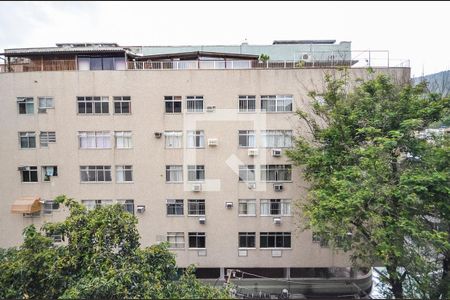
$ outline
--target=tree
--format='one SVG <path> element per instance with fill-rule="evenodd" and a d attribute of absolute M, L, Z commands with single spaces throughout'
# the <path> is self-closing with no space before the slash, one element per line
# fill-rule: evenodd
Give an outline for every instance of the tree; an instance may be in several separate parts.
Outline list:
<path fill-rule="evenodd" d="M 312 91 L 313 112 L 301 111 L 296 112 L 310 130 L 310 135 L 297 138 L 295 149 L 287 153 L 293 162 L 304 169 L 304 175 L 310 184 L 308 196 L 301 205 L 303 217 L 307 220 L 305 226 L 346 250 L 351 250 L 351 259 L 355 266 L 383 265 L 386 271 L 380 274 L 381 280 L 388 285 L 387 294 L 400 298 L 405 296 L 422 297 L 448 297 L 448 257 L 450 246 L 449 235 L 449 202 L 450 186 L 448 137 L 428 141 L 417 137 L 418 132 L 449 114 L 449 99 L 425 91 L 425 85 L 412 86 L 395 84 L 385 75 L 374 76 L 373 71 L 369 70 L 370 80 L 359 80 L 350 93 L 346 73 L 340 78 L 326 77 L 326 90 L 320 97 Z"/>
<path fill-rule="evenodd" d="M 46 223 L 42 228 L 43 234 L 32 225 L 24 230 L 24 243 L 18 249 L 14 248 L 0 251 L 0 298 L 107 298 L 111 299 L 130 298 L 229 298 L 228 290 L 215 288 L 199 282 L 194 275 L 194 269 L 190 267 L 180 276 L 180 270 L 176 267 L 174 255 L 169 252 L 165 243 L 145 248 L 140 248 L 136 217 L 125 211 L 119 204 L 88 211 L 82 204 L 61 195 L 54 200 L 70 208 L 70 215 L 61 223 Z M 62 234 L 65 244 L 56 247 L 49 235 Z"/>

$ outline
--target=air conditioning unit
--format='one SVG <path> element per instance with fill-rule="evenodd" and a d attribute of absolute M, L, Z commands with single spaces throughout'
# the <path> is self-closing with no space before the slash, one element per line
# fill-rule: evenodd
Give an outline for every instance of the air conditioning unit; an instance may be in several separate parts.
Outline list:
<path fill-rule="evenodd" d="M 200 224 L 205 224 L 206 222 L 206 217 L 204 216 L 200 216 L 199 219 L 198 218 Z"/>
<path fill-rule="evenodd" d="M 300 53 L 300 59 L 298 60 L 308 62 L 312 62 L 313 58 L 311 54 L 309 53 Z"/>
<path fill-rule="evenodd" d="M 273 224 L 277 225 L 281 225 L 282 221 L 281 223 L 281 218 L 277 217 L 276 217 L 274 218 L 273 219 Z"/>
<path fill-rule="evenodd" d="M 231 209 L 233 206 L 233 202 L 226 202 L 225 205 L 226 208 Z"/>
<path fill-rule="evenodd" d="M 258 154 L 258 149 L 248 149 L 248 156 L 257 156 Z"/>
<path fill-rule="evenodd" d="M 47 109 L 45 108 L 38 108 L 38 113 L 46 113 L 47 111 Z"/>
<path fill-rule="evenodd" d="M 248 183 L 247 185 L 249 189 L 255 189 L 256 187 L 256 183 Z"/>
<path fill-rule="evenodd" d="M 144 213 L 145 211 L 145 205 L 137 205 L 137 207 L 136 211 L 139 213 Z"/>
<path fill-rule="evenodd" d="M 202 188 L 201 184 L 192 184 L 191 188 L 192 190 L 192 191 L 196 192 L 200 192 Z"/>
<path fill-rule="evenodd" d="M 29 170 L 29 167 L 18 167 L 18 171 L 25 171 Z"/>
<path fill-rule="evenodd" d="M 218 139 L 216 138 L 212 138 L 214 139 L 208 139 L 208 146 L 218 146 Z"/>
<path fill-rule="evenodd" d="M 281 184 L 275 184 L 273 185 L 274 191 L 279 192 L 283 191 L 283 185 Z"/>
<path fill-rule="evenodd" d="M 272 156 L 275 157 L 281 157 L 282 151 L 281 149 L 272 149 Z"/>
<path fill-rule="evenodd" d="M 162 136 L 162 132 L 155 132 L 154 134 L 156 138 L 161 138 Z"/>
<path fill-rule="evenodd" d="M 216 106 L 207 106 L 206 109 L 207 112 L 214 112 L 216 110 Z"/>

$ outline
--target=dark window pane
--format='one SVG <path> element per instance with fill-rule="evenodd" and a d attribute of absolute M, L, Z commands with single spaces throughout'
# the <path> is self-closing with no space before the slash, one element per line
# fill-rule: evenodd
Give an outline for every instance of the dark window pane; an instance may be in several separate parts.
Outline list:
<path fill-rule="evenodd" d="M 85 110 L 85 106 L 83 102 L 79 102 L 78 105 L 78 111 L 79 113 L 83 113 L 87 112 Z"/>
<path fill-rule="evenodd" d="M 108 57 L 104 57 L 106 58 L 103 58 L 103 70 L 114 70 L 114 63 L 113 58 Z"/>
<path fill-rule="evenodd" d="M 29 140 L 29 147 L 31 148 L 35 148 L 36 146 L 36 138 L 34 137 L 30 137 Z"/>
<path fill-rule="evenodd" d="M 109 106 L 108 104 L 110 103 L 106 102 L 102 102 L 101 105 L 102 103 L 102 113 L 109 113 Z"/>
<path fill-rule="evenodd" d="M 105 172 L 105 181 L 112 181 L 111 176 L 111 172 L 112 171 L 108 170 L 106 171 Z"/>
<path fill-rule="evenodd" d="M 122 103 L 122 113 L 130 113 L 130 104 L 129 102 L 126 102 Z"/>
<path fill-rule="evenodd" d="M 181 112 L 182 104 L 182 102 L 178 101 L 176 102 L 174 102 L 174 112 L 178 113 Z"/>
<path fill-rule="evenodd" d="M 87 102 L 85 105 L 85 113 L 92 113 L 92 104 L 91 102 Z"/>
<path fill-rule="evenodd" d="M 173 111 L 173 103 L 171 102 L 166 102 L 165 105 L 166 108 L 165 109 L 166 113 L 172 113 Z"/>
<path fill-rule="evenodd" d="M 102 70 L 102 58 L 98 58 L 92 57 L 90 59 L 90 70 Z"/>
<path fill-rule="evenodd" d="M 99 102 L 95 102 L 94 105 L 94 113 L 101 113 L 101 103 Z"/>
<path fill-rule="evenodd" d="M 31 172 L 30 176 L 31 174 L 31 182 L 37 182 L 38 180 L 38 176 L 37 171 L 31 171 L 30 174 Z"/>
<path fill-rule="evenodd" d="M 121 113 L 121 103 L 119 102 L 115 102 L 114 105 L 114 112 L 117 113 Z"/>
<path fill-rule="evenodd" d="M 24 103 L 20 103 L 19 106 L 19 114 L 26 114 L 26 105 Z"/>

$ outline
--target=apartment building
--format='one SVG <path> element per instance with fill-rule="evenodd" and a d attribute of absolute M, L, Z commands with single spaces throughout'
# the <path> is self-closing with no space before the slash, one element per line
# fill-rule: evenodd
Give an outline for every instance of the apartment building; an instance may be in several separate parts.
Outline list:
<path fill-rule="evenodd" d="M 0 68 L 1 137 L 0 160 L 3 171 L 0 175 L 0 225 L 4 233 L 0 238 L 0 247 L 14 246 L 22 241 L 22 230 L 26 225 L 62 220 L 68 212 L 51 201 L 63 193 L 82 202 L 90 209 L 118 202 L 138 218 L 142 247 L 167 240 L 181 268 L 196 263 L 198 277 L 207 281 L 224 280 L 231 268 L 241 279 L 238 283 L 244 290 L 277 291 L 289 284 L 290 292 L 324 294 L 354 292 L 353 282 L 363 291 L 371 288 L 371 272 L 352 269 L 347 254 L 329 247 L 326 241 L 308 231 L 299 231 L 298 203 L 305 199 L 307 184 L 284 152 L 293 146 L 294 137 L 306 134 L 307 130 L 295 114 L 296 109 L 310 110 L 308 92 L 324 90 L 324 74 L 339 75 L 343 66 L 347 67 L 350 79 L 364 78 L 370 61 L 353 58 L 349 42 L 338 44 L 333 41 L 275 41 L 273 45 L 253 47 L 246 45 L 237 46 L 123 47 L 113 44 L 59 44 L 55 47 L 8 49 L 3 53 L 5 62 Z M 389 74 L 401 81 L 409 80 L 411 70 L 404 64 L 394 67 L 388 63 L 374 66 L 375 71 Z M 266 54 L 275 58 L 260 62 L 258 54 Z"/>

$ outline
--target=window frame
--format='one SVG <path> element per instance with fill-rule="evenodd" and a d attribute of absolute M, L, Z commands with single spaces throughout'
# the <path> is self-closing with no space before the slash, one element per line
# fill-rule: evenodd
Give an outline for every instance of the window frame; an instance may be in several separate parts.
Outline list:
<path fill-rule="evenodd" d="M 205 148 L 205 135 L 204 130 L 187 130 L 186 135 L 186 148 L 189 149 L 201 149 Z"/>
<path fill-rule="evenodd" d="M 183 148 L 183 131 L 169 130 L 168 131 L 164 131 L 165 143 L 165 149 L 179 149 Z M 172 143 L 171 145 L 169 142 L 171 139 L 172 141 Z M 176 144 L 177 146 L 178 147 L 172 146 Z M 177 141 L 177 143 L 174 143 L 173 141 Z"/>
<path fill-rule="evenodd" d="M 166 114 L 181 114 L 183 110 L 183 101 L 182 96 L 164 96 L 164 110 Z M 175 103 L 179 103 L 179 111 L 175 111 L 175 107 L 176 107 Z M 168 104 L 171 104 L 171 111 L 167 111 L 168 107 Z"/>
<path fill-rule="evenodd" d="M 111 131 L 79 131 L 78 134 L 79 148 L 80 150 L 105 149 L 112 149 L 112 135 Z M 88 146 L 87 147 L 83 147 L 83 143 L 82 141 L 83 137 L 85 139 L 84 144 Z M 99 147 L 102 145 L 103 143 L 103 147 Z M 95 145 L 92 148 L 91 145 Z"/>
<path fill-rule="evenodd" d="M 293 146 L 293 131 L 291 130 L 262 130 L 261 133 L 261 147 L 264 148 L 270 149 L 275 148 L 292 148 Z M 282 145 L 277 144 L 275 143 L 280 141 L 281 140 L 283 141 Z M 274 141 L 274 145 L 270 145 L 269 141 Z"/>
<path fill-rule="evenodd" d="M 260 249 L 292 249 L 292 236 L 291 232 L 260 232 L 259 237 L 260 235 Z M 273 237 L 274 246 L 270 245 L 270 238 Z M 263 238 L 267 239 L 267 244 L 263 244 Z M 280 238 L 282 246 L 277 246 L 279 241 Z M 289 244 L 289 246 L 285 246 L 285 244 Z"/>
<path fill-rule="evenodd" d="M 188 199 L 187 202 L 187 216 L 192 217 L 206 216 L 206 203 L 205 199 Z"/>
<path fill-rule="evenodd" d="M 182 183 L 184 182 L 183 177 L 184 176 L 183 171 L 183 165 L 166 165 L 166 183 Z M 175 176 L 177 177 L 181 177 L 181 180 L 177 181 L 169 180 L 167 180 L 172 178 L 173 177 L 169 174 L 173 174 L 170 172 L 178 172 L 182 175 L 180 176 Z"/>
<path fill-rule="evenodd" d="M 240 182 L 244 182 L 255 183 L 256 181 L 256 166 L 254 165 L 239 165 L 238 181 Z M 250 180 L 249 178 L 250 176 Z"/>
<path fill-rule="evenodd" d="M 205 106 L 204 105 L 204 96 L 198 96 L 200 95 L 194 96 L 196 95 L 190 95 L 192 96 L 187 96 L 185 97 L 186 105 L 186 112 L 189 113 L 203 113 L 204 111 Z M 192 103 L 191 108 L 190 106 L 190 102 Z M 199 109 L 199 106 L 201 106 L 201 109 Z M 201 103 L 201 105 L 198 104 Z"/>
<path fill-rule="evenodd" d="M 287 216 L 285 217 L 292 216 L 292 214 L 291 206 L 292 202 L 291 199 L 278 199 L 272 198 L 274 199 L 260 199 L 260 217 Z M 279 204 L 279 209 L 278 207 L 279 213 L 275 214 L 271 211 L 276 209 L 271 206 L 275 204 Z M 263 206 L 267 206 L 267 209 L 263 209 Z M 288 211 L 288 213 L 285 212 Z"/>
<path fill-rule="evenodd" d="M 56 132 L 54 131 L 40 131 L 39 136 L 39 143 L 41 148 L 46 148 L 50 147 L 47 145 L 51 144 L 55 144 L 56 142 Z M 44 140 L 44 136 L 46 136 L 45 138 Z M 44 142 L 45 140 L 46 142 L 46 143 Z"/>
<path fill-rule="evenodd" d="M 117 149 L 131 149 L 133 148 L 133 144 L 132 131 L 114 131 L 114 147 Z M 121 145 L 126 145 L 129 147 L 119 147 L 119 140 L 122 140 Z"/>
<path fill-rule="evenodd" d="M 238 112 L 241 113 L 255 113 L 256 111 L 256 95 L 239 95 L 238 98 Z M 253 110 L 249 109 L 249 104 L 251 100 L 253 103 Z"/>
<path fill-rule="evenodd" d="M 292 182 L 292 165 L 290 164 L 272 164 L 268 165 L 261 165 L 260 168 L 260 180 L 263 182 Z M 284 174 L 281 172 L 286 172 L 285 176 L 289 178 L 285 179 L 279 179 L 280 177 L 284 177 L 279 173 Z M 272 176 L 270 172 L 274 172 Z M 275 177 L 275 179 L 270 179 L 272 178 L 270 177 Z M 281 167 L 282 168 L 277 168 L 277 167 Z"/>
<path fill-rule="evenodd" d="M 133 173 L 133 165 L 116 165 L 115 167 L 116 183 L 125 184 L 134 182 Z M 126 180 L 127 178 L 127 173 L 131 180 Z M 124 180 L 119 181 L 119 179 L 120 177 L 124 179 Z M 120 172 L 122 172 L 122 175 L 119 175 Z"/>
<path fill-rule="evenodd" d="M 239 130 L 238 133 L 238 142 L 239 148 L 256 148 L 256 131 L 254 130 Z M 241 143 L 241 139 L 243 139 L 242 141 L 246 142 L 245 143 Z M 242 145 L 246 143 L 248 145 Z M 253 143 L 250 142 L 252 141 Z"/>
<path fill-rule="evenodd" d="M 60 204 L 55 202 L 54 200 L 44 200 L 44 202 L 42 206 L 42 214 L 45 215 L 52 215 L 54 211 L 59 211 L 60 209 Z M 50 204 L 50 208 L 49 206 Z"/>
<path fill-rule="evenodd" d="M 184 216 L 184 199 L 166 199 L 166 216 L 171 216 L 169 217 L 178 216 Z M 180 213 L 177 213 L 181 211 L 181 215 Z M 170 213 L 173 212 L 175 213 Z"/>
<path fill-rule="evenodd" d="M 167 232 L 166 239 L 166 240 L 169 244 L 169 249 L 174 250 L 184 250 L 186 245 L 185 237 L 185 233 L 183 232 Z M 172 242 L 171 243 L 170 238 L 174 238 L 174 241 Z M 178 241 L 178 237 L 179 239 L 181 237 L 182 242 Z M 180 247 L 176 246 L 178 245 L 183 245 Z"/>
<path fill-rule="evenodd" d="M 29 168 L 29 170 L 21 170 L 21 182 L 24 183 L 35 183 L 39 182 L 38 167 L 36 166 L 24 166 L 25 168 Z M 28 172 L 26 173 L 29 180 L 24 180 L 25 178 L 25 173 L 23 172 Z M 30 180 L 34 178 L 32 172 L 36 174 L 35 175 L 36 180 Z"/>
<path fill-rule="evenodd" d="M 256 249 L 256 232 L 238 232 L 238 248 L 241 249 Z M 253 239 L 253 246 L 249 246 L 249 238 L 252 239 Z M 245 241 L 245 245 L 241 245 L 241 241 Z M 244 238 L 243 240 L 240 238 Z"/>
<path fill-rule="evenodd" d="M 18 113 L 20 115 L 34 115 L 35 111 L 34 102 L 34 97 L 18 97 L 16 98 Z M 23 111 L 25 112 L 21 112 L 21 106 L 23 103 Z"/>
<path fill-rule="evenodd" d="M 113 108 L 114 106 L 113 114 L 120 115 L 129 115 L 132 113 L 131 106 L 131 96 L 113 96 Z M 123 112 L 125 103 L 126 104 L 128 105 L 128 112 Z M 117 108 L 119 108 L 119 112 L 118 113 Z M 115 105 L 118 104 L 118 107 Z"/>
<path fill-rule="evenodd" d="M 54 109 L 54 98 L 49 96 L 40 96 L 42 97 L 37 97 L 38 101 L 38 110 L 41 110 Z M 41 100 L 44 100 L 46 105 L 47 106 L 41 106 Z M 51 105 L 49 106 L 47 105 L 49 101 L 50 99 Z"/>
<path fill-rule="evenodd" d="M 122 205 L 123 209 L 128 212 L 132 214 L 133 215 L 135 215 L 135 212 L 134 207 L 135 207 L 134 203 L 134 199 L 117 199 L 116 202 L 117 203 L 121 205 Z"/>
<path fill-rule="evenodd" d="M 206 177 L 205 166 L 203 165 L 188 165 L 187 168 L 187 181 L 190 182 L 204 182 Z M 193 173 L 191 172 L 195 172 L 195 180 L 191 180 L 192 176 L 189 176 Z M 202 174 L 204 175 L 200 176 L 198 176 Z"/>
<path fill-rule="evenodd" d="M 19 145 L 20 149 L 36 149 L 36 133 L 33 131 L 22 131 L 24 132 L 19 132 Z M 25 139 L 27 147 L 23 147 L 22 139 Z M 34 139 L 34 146 L 29 146 L 33 144 L 31 141 L 33 141 Z"/>
<path fill-rule="evenodd" d="M 83 183 L 112 183 L 112 178 L 111 165 L 83 165 L 81 166 L 80 167 L 80 182 Z M 89 180 L 91 174 L 90 172 L 93 172 L 95 178 L 94 179 L 96 180 Z M 104 174 L 102 175 L 104 180 L 99 180 L 99 175 L 101 171 Z M 86 175 L 85 176 L 88 180 L 83 180 L 83 173 L 84 171 Z M 109 172 L 109 176 L 108 178 L 108 174 Z M 109 180 L 105 179 L 109 178 Z"/>
<path fill-rule="evenodd" d="M 41 166 L 41 170 L 42 174 L 41 173 L 42 178 L 42 182 L 51 182 L 51 177 L 57 177 L 58 175 L 58 167 L 55 165 L 44 165 L 46 166 Z M 49 168 L 49 167 L 53 168 L 53 175 L 47 175 L 47 168 Z"/>
<path fill-rule="evenodd" d="M 256 205 L 256 199 L 239 199 L 238 202 L 238 216 L 241 217 L 255 217 L 257 216 Z M 254 207 L 254 214 L 248 213 L 249 209 L 248 208 L 249 204 L 252 204 Z M 242 213 L 242 209 L 241 209 L 243 205 L 240 204 L 245 204 L 245 211 L 247 211 L 246 215 Z"/>
<path fill-rule="evenodd" d="M 266 113 L 288 113 L 293 112 L 293 101 L 294 103 L 293 95 L 285 94 L 281 94 L 277 95 L 261 95 L 260 100 L 260 108 L 261 112 Z M 286 105 L 286 104 L 283 105 L 283 110 L 279 110 L 280 105 L 278 104 L 281 102 L 286 103 L 285 102 L 290 100 L 290 104 Z M 269 106 L 274 108 L 274 110 L 268 110 Z M 286 106 L 287 107 L 290 107 L 290 110 L 286 110 Z"/>
<path fill-rule="evenodd" d="M 108 115 L 110 114 L 109 105 L 109 96 L 78 96 L 76 97 L 77 103 L 77 114 L 80 115 Z M 80 104 L 84 104 L 84 112 L 81 112 L 80 108 Z M 88 111 L 87 107 L 90 106 L 90 108 L 91 112 L 86 112 Z M 97 111 L 97 107 L 100 107 L 100 112 Z"/>
<path fill-rule="evenodd" d="M 188 232 L 188 248 L 191 249 L 206 249 L 206 233 L 204 232 Z M 195 238 L 195 247 L 191 246 L 191 237 L 194 238 Z M 200 243 L 204 245 L 204 247 L 198 247 Z M 203 243 L 199 242 L 199 239 L 203 239 Z"/>

